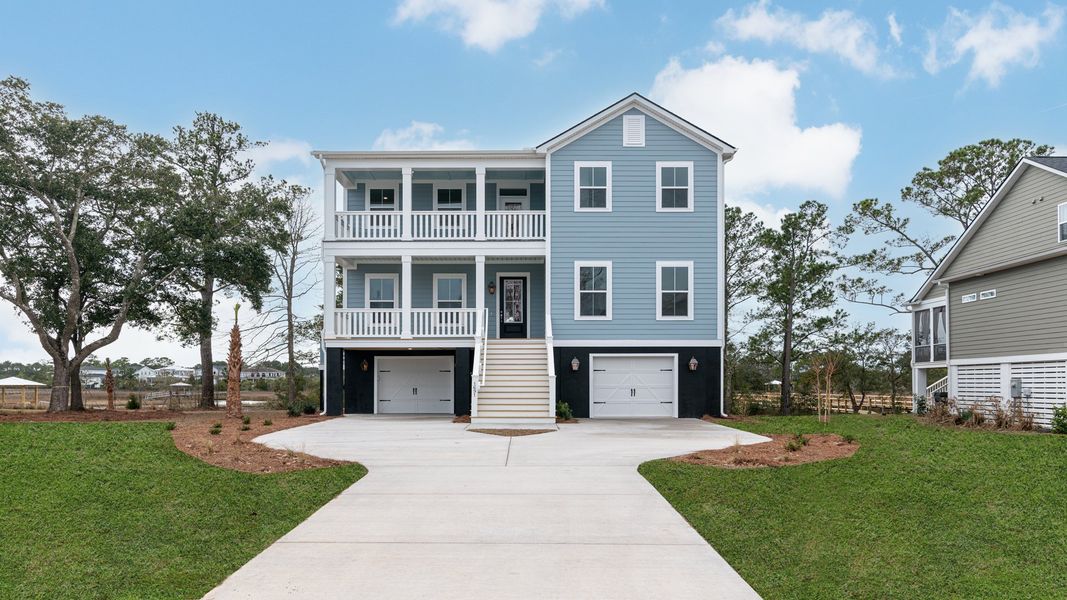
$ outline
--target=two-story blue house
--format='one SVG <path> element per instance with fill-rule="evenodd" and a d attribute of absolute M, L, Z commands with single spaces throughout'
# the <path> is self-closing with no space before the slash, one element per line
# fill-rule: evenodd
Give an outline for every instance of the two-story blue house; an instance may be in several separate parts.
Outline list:
<path fill-rule="evenodd" d="M 325 173 L 324 300 L 324 401 L 326 414 L 379 413 L 470 414 L 475 424 L 553 423 L 557 400 L 568 404 L 578 417 L 696 417 L 722 414 L 723 274 L 723 165 L 732 158 L 735 148 L 638 94 L 632 94 L 533 149 L 510 151 L 316 151 Z"/>

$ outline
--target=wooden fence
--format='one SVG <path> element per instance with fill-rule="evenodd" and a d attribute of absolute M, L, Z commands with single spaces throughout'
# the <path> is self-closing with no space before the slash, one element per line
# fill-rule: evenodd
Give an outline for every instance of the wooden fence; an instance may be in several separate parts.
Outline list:
<path fill-rule="evenodd" d="M 174 392 L 167 390 L 115 390 L 115 409 L 124 410 L 131 394 L 136 394 L 141 403 L 142 409 L 155 410 L 190 410 L 198 407 L 199 388 Z M 21 397 L 17 391 L 9 390 L 0 399 L 0 409 L 33 409 L 42 410 L 47 409 L 51 390 L 47 388 L 38 388 L 37 401 L 34 406 L 32 389 L 27 391 L 25 397 Z M 87 409 L 105 409 L 107 405 L 106 391 L 97 389 L 83 389 L 82 396 Z M 242 400 L 248 402 L 269 402 L 275 398 L 274 392 L 254 391 L 242 391 Z M 225 387 L 216 390 L 215 396 L 217 403 L 221 404 L 226 398 Z"/>
<path fill-rule="evenodd" d="M 895 400 L 888 394 L 868 394 L 859 409 L 859 413 L 880 413 L 898 411 L 909 412 L 912 407 L 910 395 L 898 394 Z M 750 404 L 756 404 L 760 406 L 763 412 L 775 412 L 780 406 L 780 395 L 772 391 L 759 394 L 738 394 L 734 401 L 734 413 L 740 413 L 744 411 L 746 406 Z M 848 396 L 844 394 L 840 394 L 831 396 L 831 413 L 849 413 L 854 411 Z M 815 396 L 807 396 L 801 397 L 797 395 L 794 399 L 794 404 L 803 409 L 810 407 L 814 411 Z M 861 397 L 857 395 L 857 403 Z"/>

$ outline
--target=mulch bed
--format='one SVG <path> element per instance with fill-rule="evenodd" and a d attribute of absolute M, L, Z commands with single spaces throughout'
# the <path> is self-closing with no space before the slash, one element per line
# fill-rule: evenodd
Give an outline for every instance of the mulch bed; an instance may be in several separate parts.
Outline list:
<path fill-rule="evenodd" d="M 556 430 L 544 429 L 466 429 L 468 431 L 485 434 L 509 437 L 516 437 L 533 435 L 553 432 Z"/>
<path fill-rule="evenodd" d="M 147 420 L 164 421 L 169 421 L 181 418 L 186 413 L 167 411 L 145 410 L 123 410 L 91 410 L 50 413 L 43 411 L 11 411 L 0 413 L 0 423 L 39 422 L 90 422 L 113 421 L 143 421 Z"/>
<path fill-rule="evenodd" d="M 724 468 L 755 468 L 788 466 L 850 457 L 860 448 L 856 442 L 848 443 L 840 436 L 833 434 L 804 434 L 807 444 L 794 451 L 787 450 L 786 446 L 796 436 L 779 434 L 765 435 L 773 440 L 769 442 L 747 445 L 736 445 L 725 449 L 701 451 L 669 459 L 675 461 L 689 464 L 713 466 Z"/>
<path fill-rule="evenodd" d="M 470 415 L 461 415 L 455 417 L 452 422 L 455 423 L 470 423 L 471 419 Z"/>
<path fill-rule="evenodd" d="M 275 449 L 250 441 L 260 435 L 334 418 L 316 415 L 293 417 L 287 416 L 284 411 L 250 411 L 245 414 L 251 418 L 248 431 L 241 431 L 242 423 L 241 419 L 226 416 L 223 412 L 216 414 L 209 413 L 191 414 L 184 419 L 176 420 L 176 427 L 171 433 L 177 448 L 189 455 L 216 466 L 249 473 L 275 473 L 336 466 L 350 463 L 343 461 L 321 458 L 298 452 Z M 215 423 L 222 423 L 222 431 L 214 436 L 209 432 Z M 263 425 L 266 419 L 272 420 L 272 425 Z"/>

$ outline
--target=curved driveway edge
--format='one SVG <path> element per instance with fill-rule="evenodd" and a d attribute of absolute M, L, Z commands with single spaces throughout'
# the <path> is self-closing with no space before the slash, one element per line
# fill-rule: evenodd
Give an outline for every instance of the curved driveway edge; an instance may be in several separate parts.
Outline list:
<path fill-rule="evenodd" d="M 265 435 L 257 442 L 331 458 L 356 460 L 368 467 L 370 473 L 233 574 L 205 598 L 433 598 L 438 599 L 577 598 L 758 598 L 757 594 L 635 470 L 644 461 L 701 450 L 767 441 L 760 436 L 693 419 L 583 421 L 551 433 L 508 438 L 470 432 L 446 419 L 430 417 L 365 417 L 337 419 Z"/>

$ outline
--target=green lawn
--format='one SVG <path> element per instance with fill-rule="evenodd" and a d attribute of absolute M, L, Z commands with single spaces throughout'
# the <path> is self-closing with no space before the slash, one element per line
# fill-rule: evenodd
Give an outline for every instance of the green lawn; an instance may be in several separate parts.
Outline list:
<path fill-rule="evenodd" d="M 936 428 L 922 424 L 910 417 L 835 416 L 825 428 L 812 417 L 769 417 L 736 426 L 758 433 L 830 432 L 855 434 L 862 447 L 853 458 L 775 469 L 728 470 L 662 461 L 646 462 L 639 470 L 761 595 L 767 598 L 1044 598 L 1067 595 L 1067 437 Z"/>
<path fill-rule="evenodd" d="M 37 423 L 29 424 L 0 424 L 0 598 L 198 598 L 365 473 L 360 465 L 269 475 L 244 474 L 211 466 L 177 451 L 163 423 Z"/>

